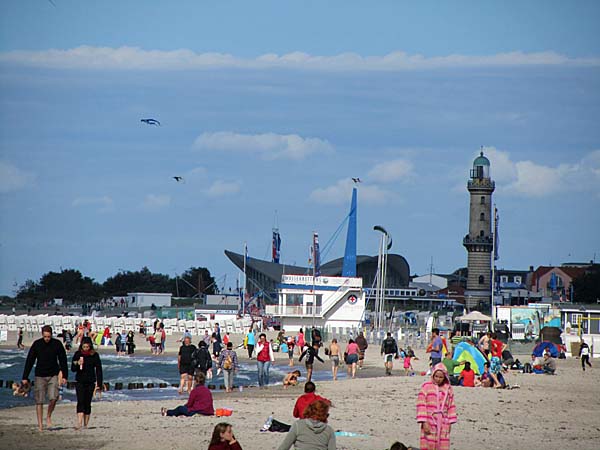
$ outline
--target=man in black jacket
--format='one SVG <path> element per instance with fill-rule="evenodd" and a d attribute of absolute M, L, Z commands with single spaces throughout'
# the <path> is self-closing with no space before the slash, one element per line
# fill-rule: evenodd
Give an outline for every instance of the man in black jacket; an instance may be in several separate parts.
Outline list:
<path fill-rule="evenodd" d="M 56 404 L 59 395 L 59 374 L 61 375 L 60 382 L 65 385 L 68 377 L 68 369 L 65 349 L 60 341 L 52 337 L 52 328 L 47 325 L 42 328 L 42 338 L 35 341 L 30 348 L 26 361 L 23 373 L 22 380 L 23 385 L 29 384 L 28 378 L 31 370 L 36 362 L 34 388 L 38 426 L 39 430 L 43 432 L 43 404 L 46 397 L 48 398 L 47 425 L 48 428 L 52 427 L 51 416 Z"/>
<path fill-rule="evenodd" d="M 385 355 L 384 358 L 384 362 L 386 371 L 386 375 L 391 375 L 392 370 L 393 366 L 393 359 L 398 356 L 398 348 L 395 339 L 391 336 L 391 332 L 387 332 L 387 338 L 382 341 L 381 350 L 381 355 Z"/>

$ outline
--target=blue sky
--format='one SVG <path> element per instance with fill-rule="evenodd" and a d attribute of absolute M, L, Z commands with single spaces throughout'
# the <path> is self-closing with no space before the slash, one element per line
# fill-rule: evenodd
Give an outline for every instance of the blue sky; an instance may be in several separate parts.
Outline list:
<path fill-rule="evenodd" d="M 246 240 L 252 257 L 267 257 L 276 209 L 282 236 L 283 262 L 305 264 L 312 230 L 318 230 L 326 243 L 347 212 L 353 175 L 364 179 L 359 192 L 359 253 L 375 254 L 378 242 L 372 225 L 383 224 L 394 236 L 394 251 L 407 257 L 413 273 L 426 272 L 432 256 L 436 272 L 450 272 L 466 264 L 466 253 L 460 242 L 467 231 L 468 197 L 466 185 L 471 163 L 482 144 L 490 157 L 497 188 L 494 199 L 501 213 L 500 267 L 518 268 L 600 257 L 600 53 L 598 2 L 444 2 L 378 2 L 376 7 L 357 2 L 178 2 L 89 2 L 33 0 L 1 2 L 0 13 L 0 293 L 11 294 L 14 285 L 49 271 L 72 266 L 101 281 L 121 269 L 149 268 L 173 274 L 194 265 L 207 266 L 216 277 L 227 276 L 226 286 L 235 285 L 236 272 L 222 250 L 241 250 Z M 141 117 L 156 117 L 163 125 L 155 128 L 139 123 Z M 325 259 L 342 256 L 343 236 Z M 182 175 L 186 183 L 174 183 L 173 175 Z"/>

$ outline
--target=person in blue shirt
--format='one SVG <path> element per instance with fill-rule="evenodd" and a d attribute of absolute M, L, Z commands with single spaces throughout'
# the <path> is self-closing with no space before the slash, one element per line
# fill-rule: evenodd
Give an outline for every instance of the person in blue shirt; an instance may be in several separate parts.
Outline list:
<path fill-rule="evenodd" d="M 252 328 L 251 326 L 246 336 L 247 341 L 246 343 L 248 354 L 249 359 L 252 359 L 252 356 L 256 342 L 255 335 Z"/>
<path fill-rule="evenodd" d="M 436 367 L 435 366 L 442 361 L 443 342 L 439 334 L 439 328 L 432 328 L 432 338 L 431 357 L 431 361 L 432 367 Z"/>

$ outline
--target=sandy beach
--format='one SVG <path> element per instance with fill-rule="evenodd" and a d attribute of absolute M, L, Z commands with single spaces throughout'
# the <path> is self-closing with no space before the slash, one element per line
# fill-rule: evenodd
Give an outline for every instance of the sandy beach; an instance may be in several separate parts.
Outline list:
<path fill-rule="evenodd" d="M 512 374 L 507 378 L 511 385 L 519 384 L 519 389 L 501 390 L 454 387 L 459 419 L 451 433 L 452 449 L 483 449 L 529 448 L 560 449 L 568 448 L 597 449 L 600 436 L 600 366 L 582 374 L 578 359 L 558 360 L 558 374 L 554 376 L 523 374 Z M 185 402 L 185 397 L 164 402 L 154 401 L 94 402 L 90 429 L 75 432 L 75 405 L 71 403 L 58 404 L 53 417 L 55 430 L 40 433 L 36 430 L 34 407 L 22 407 L 5 410 L 0 415 L 0 439 L 2 449 L 146 449 L 150 447 L 162 449 L 206 449 L 214 425 L 222 420 L 216 417 L 168 418 L 160 415 L 161 406 L 174 407 Z M 338 437 L 337 449 L 385 449 L 396 440 L 417 447 L 419 435 L 415 419 L 416 396 L 424 376 L 401 376 L 398 368 L 392 377 L 384 377 L 380 356 L 374 350 L 368 350 L 365 370 L 359 371 L 356 379 L 322 382 L 317 385 L 318 393 L 332 400 L 335 407 L 330 412 L 330 424 L 334 429 L 365 434 L 370 437 Z M 301 387 L 285 390 L 280 386 L 273 386 L 266 390 L 248 388 L 229 395 L 218 393 L 214 395 L 215 408 L 223 407 L 234 409 L 233 416 L 224 419 L 234 425 L 234 431 L 244 450 L 276 449 L 284 434 L 258 432 L 269 414 L 286 424 L 293 421 L 292 410 L 296 397 L 302 393 Z M 415 370 L 425 369 L 425 360 L 415 361 Z M 284 359 L 279 357 L 276 364 L 284 365 Z"/>

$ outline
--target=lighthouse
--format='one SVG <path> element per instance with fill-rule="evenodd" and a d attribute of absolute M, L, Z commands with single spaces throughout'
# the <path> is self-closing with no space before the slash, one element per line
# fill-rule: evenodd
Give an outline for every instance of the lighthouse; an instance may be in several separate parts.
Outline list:
<path fill-rule="evenodd" d="M 467 288 L 465 292 L 465 301 L 467 308 L 471 308 L 489 310 L 491 303 L 491 275 L 493 245 L 492 222 L 492 194 L 495 188 L 495 183 L 490 177 L 490 163 L 481 150 L 480 155 L 474 160 L 467 186 L 470 196 L 469 223 L 469 231 L 462 241 L 468 253 L 468 260 L 467 265 L 468 269 Z"/>

